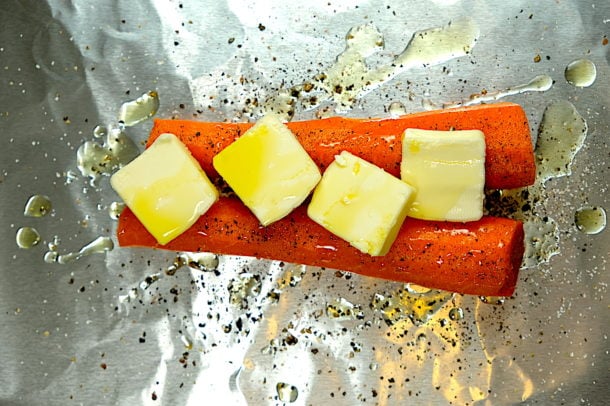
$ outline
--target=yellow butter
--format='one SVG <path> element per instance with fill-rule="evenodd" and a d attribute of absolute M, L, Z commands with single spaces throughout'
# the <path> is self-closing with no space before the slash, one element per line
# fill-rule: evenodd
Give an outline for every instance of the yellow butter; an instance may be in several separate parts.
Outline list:
<path fill-rule="evenodd" d="M 213 166 L 247 207 L 253 212 L 262 225 L 267 225 L 284 217 L 303 202 L 321 178 L 319 169 L 290 130 L 275 116 L 269 115 L 264 117 L 234 142 L 214 157 Z"/>
<path fill-rule="evenodd" d="M 484 134 L 477 130 L 455 131 L 435 131 L 415 129 L 407 129 L 403 135 L 401 179 L 416 188 L 416 194 L 409 211 L 409 216 L 425 220 L 472 221 L 480 219 L 483 213 L 485 174 L 485 141 Z"/>
<path fill-rule="evenodd" d="M 335 161 L 328 166 L 315 190 L 308 208 L 308 216 L 314 221 L 363 252 L 374 256 L 385 255 L 389 250 L 407 214 L 410 201 L 414 193 L 414 189 L 399 179 L 387 173 L 380 168 L 346 151 L 335 157 Z"/>
<path fill-rule="evenodd" d="M 184 144 L 174 134 L 161 134 L 154 143 L 139 156 L 115 173 L 110 179 L 111 185 L 135 215 L 160 244 L 166 244 L 192 226 L 196 221 L 218 199 L 219 193 Z"/>

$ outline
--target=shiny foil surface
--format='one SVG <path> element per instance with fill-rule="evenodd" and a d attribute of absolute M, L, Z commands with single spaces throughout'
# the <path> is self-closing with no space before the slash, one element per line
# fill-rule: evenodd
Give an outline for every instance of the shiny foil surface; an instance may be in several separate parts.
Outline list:
<path fill-rule="evenodd" d="M 1 196 L 0 371 L 0 405 L 195 405 L 211 403 L 226 405 L 414 404 L 437 405 L 605 405 L 610 383 L 608 269 L 610 238 L 603 216 L 610 209 L 609 176 L 610 105 L 609 50 L 610 4 L 606 1 L 478 1 L 474 0 L 362 1 L 112 0 L 4 0 L 0 5 L 0 192 Z M 296 121 L 328 116 L 379 117 L 502 99 L 522 104 L 529 118 L 534 143 L 540 137 L 539 164 L 552 173 L 526 192 L 503 192 L 502 197 L 522 202 L 512 216 L 526 219 L 531 256 L 526 259 L 513 297 L 485 298 L 443 292 L 331 270 L 262 260 L 117 247 L 115 232 L 120 203 L 106 176 L 144 147 L 159 96 L 156 117 L 217 121 L 253 121 L 266 111 L 277 111 Z M 324 72 L 339 88 L 318 87 L 316 100 L 302 98 L 296 94 Z M 83 144 L 111 164 L 93 168 L 83 156 Z M 142 111 L 126 112 L 120 106 L 144 96 Z M 451 33 L 437 41 L 424 42 L 433 27 Z M 117 152 L 112 143 L 122 137 L 135 141 Z M 341 87 L 366 75 L 370 84 Z M 42 197 L 26 208 L 32 195 Z"/>

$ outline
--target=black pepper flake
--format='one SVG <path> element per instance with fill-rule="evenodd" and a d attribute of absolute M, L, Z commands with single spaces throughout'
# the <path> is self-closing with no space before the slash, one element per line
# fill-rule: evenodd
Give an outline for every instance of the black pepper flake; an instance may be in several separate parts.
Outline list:
<path fill-rule="evenodd" d="M 265 26 L 260 23 L 259 22 L 258 28 L 260 31 L 264 31 L 266 28 Z"/>

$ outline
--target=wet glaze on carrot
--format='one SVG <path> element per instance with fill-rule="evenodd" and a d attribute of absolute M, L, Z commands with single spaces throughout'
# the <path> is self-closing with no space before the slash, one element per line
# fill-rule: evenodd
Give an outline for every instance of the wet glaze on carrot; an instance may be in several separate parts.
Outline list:
<path fill-rule="evenodd" d="M 319 120 L 289 122 L 288 126 L 295 134 L 305 149 L 323 171 L 341 151 L 346 150 L 380 167 L 395 176 L 400 177 L 401 141 L 403 131 L 408 127 L 435 130 L 460 130 L 479 129 L 486 135 L 486 188 L 503 189 L 522 187 L 533 184 L 535 179 L 535 167 L 533 149 L 528 121 L 524 111 L 519 105 L 511 103 L 492 104 L 410 114 L 394 119 L 353 119 L 336 117 Z M 249 128 L 252 123 L 218 123 L 176 120 L 164 120 L 156 119 L 148 143 L 152 143 L 160 134 L 168 132 L 175 134 L 188 147 L 210 177 L 218 176 L 212 165 L 212 158 Z"/>

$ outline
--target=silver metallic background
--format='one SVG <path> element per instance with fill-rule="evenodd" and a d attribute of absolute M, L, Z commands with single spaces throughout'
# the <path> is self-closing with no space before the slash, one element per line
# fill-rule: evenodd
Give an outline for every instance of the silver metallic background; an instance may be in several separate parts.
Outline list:
<path fill-rule="evenodd" d="M 610 4 L 606 1 L 308 1 L 191 1 L 187 0 L 31 1 L 4 0 L 0 5 L 0 242 L 0 405 L 205 404 L 281 404 L 276 385 L 282 382 L 299 390 L 294 404 L 521 404 L 605 404 L 610 384 L 608 270 L 610 231 L 585 236 L 574 229 L 574 211 L 585 204 L 610 208 L 608 189 L 610 118 L 609 49 L 602 42 L 610 23 Z M 370 304 L 375 294 L 391 295 L 403 286 L 360 276 L 237 258 L 220 258 L 219 274 L 184 268 L 147 286 L 146 276 L 165 273 L 176 253 L 117 248 L 105 255 L 94 255 L 69 265 L 45 264 L 42 258 L 47 244 L 56 235 L 61 239 L 60 252 L 76 250 L 99 235 L 112 236 L 115 225 L 106 207 L 117 198 L 104 179 L 97 190 L 81 177 L 66 185 L 70 171 L 76 174 L 76 148 L 91 137 L 95 125 L 115 123 L 120 104 L 155 89 L 162 99 L 158 116 L 222 121 L 238 118 L 245 97 L 271 95 L 280 87 L 300 83 L 330 65 L 345 46 L 344 36 L 352 26 L 373 22 L 384 35 L 386 49 L 371 58 L 370 64 L 387 63 L 404 48 L 414 31 L 441 25 L 463 16 L 471 16 L 482 32 L 472 54 L 435 67 L 407 72 L 363 98 L 347 116 L 386 116 L 389 103 L 400 100 L 410 112 L 421 111 L 423 97 L 439 102 L 458 100 L 485 89 L 494 90 L 524 83 L 539 74 L 550 74 L 555 82 L 552 90 L 507 98 L 524 106 L 535 134 L 545 106 L 555 100 L 569 100 L 585 118 L 590 129 L 585 146 L 577 156 L 571 177 L 550 180 L 547 210 L 561 227 L 561 252 L 547 264 L 522 272 L 515 296 L 496 307 L 473 297 L 441 295 L 446 301 L 426 323 L 415 323 L 407 316 L 390 327 Z M 566 64 L 584 56 L 597 64 L 598 78 L 591 88 L 577 89 L 563 79 Z M 54 213 L 39 220 L 22 216 L 24 204 L 32 194 L 46 194 L 54 203 Z M 14 235 L 20 226 L 34 226 L 44 240 L 30 251 L 17 248 Z M 354 305 L 352 315 L 336 317 L 326 309 L 342 299 Z M 138 141 L 146 140 L 150 120 L 127 130 Z M 453 308 L 462 308 L 463 318 L 449 317 Z M 312 118 L 315 112 L 300 112 L 295 119 Z"/>

